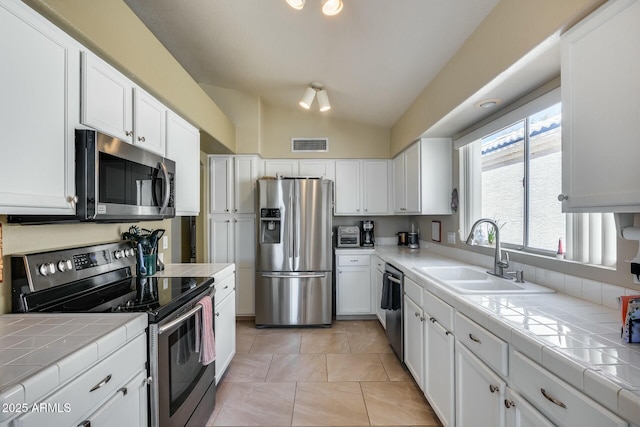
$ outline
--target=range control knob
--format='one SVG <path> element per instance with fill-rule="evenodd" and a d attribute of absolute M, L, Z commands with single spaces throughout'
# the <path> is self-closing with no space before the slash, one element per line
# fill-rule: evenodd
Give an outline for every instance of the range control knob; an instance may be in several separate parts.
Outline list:
<path fill-rule="evenodd" d="M 43 263 L 45 264 L 41 264 L 38 268 L 39 273 L 43 276 L 47 276 L 55 273 L 56 271 L 55 265 L 52 263 Z"/>
<path fill-rule="evenodd" d="M 125 251 L 119 249 L 114 252 L 114 255 L 116 259 L 120 259 L 125 257 Z"/>
<path fill-rule="evenodd" d="M 127 257 L 131 257 L 135 255 L 135 252 L 133 248 L 129 248 L 125 249 L 125 256 Z"/>
<path fill-rule="evenodd" d="M 57 267 L 60 272 L 65 272 L 69 271 L 73 269 L 73 265 L 71 261 L 72 260 L 62 260 L 57 263 Z"/>

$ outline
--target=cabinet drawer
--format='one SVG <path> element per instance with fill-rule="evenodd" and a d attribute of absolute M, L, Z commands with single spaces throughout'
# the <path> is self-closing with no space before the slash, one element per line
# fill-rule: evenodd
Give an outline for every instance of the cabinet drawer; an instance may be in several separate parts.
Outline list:
<path fill-rule="evenodd" d="M 339 255 L 338 258 L 338 266 L 366 266 L 370 265 L 370 255 Z"/>
<path fill-rule="evenodd" d="M 45 402 L 64 404 L 69 404 L 71 411 L 67 412 L 60 411 L 53 414 L 49 412 L 31 412 L 13 422 L 16 427 L 39 427 L 47 425 L 75 425 L 92 410 L 113 395 L 116 389 L 122 387 L 133 374 L 143 368 L 147 360 L 146 346 L 147 348 L 146 335 L 143 334 L 79 376 L 57 392 L 46 399 Z"/>
<path fill-rule="evenodd" d="M 427 317 L 432 317 L 446 329 L 450 331 L 454 331 L 454 309 L 449 305 L 431 293 L 425 290 L 423 293 L 423 308 Z"/>
<path fill-rule="evenodd" d="M 462 343 L 497 372 L 503 375 L 508 375 L 508 344 L 485 329 L 457 312 L 455 318 L 455 335 L 458 341 Z"/>
<path fill-rule="evenodd" d="M 405 276 L 404 279 L 404 291 L 407 296 L 421 308 L 422 308 L 422 288 L 416 283 L 412 280 Z"/>
<path fill-rule="evenodd" d="M 554 375 L 544 369 L 518 352 L 514 350 L 511 356 L 511 377 L 514 386 L 533 404 L 542 410 L 554 423 L 568 427 L 589 425 L 602 427 L 619 426 L 627 426 L 626 422 Z"/>
<path fill-rule="evenodd" d="M 223 280 L 215 284 L 215 304 L 216 306 L 228 295 L 234 290 L 235 286 L 235 274 L 227 277 Z"/>

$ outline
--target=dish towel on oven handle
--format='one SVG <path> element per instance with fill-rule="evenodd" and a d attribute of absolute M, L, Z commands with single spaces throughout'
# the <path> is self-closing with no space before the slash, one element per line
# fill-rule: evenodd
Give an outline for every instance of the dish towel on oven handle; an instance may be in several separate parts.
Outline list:
<path fill-rule="evenodd" d="M 213 302 L 211 297 L 207 295 L 200 299 L 197 304 L 202 306 L 200 312 L 196 314 L 195 323 L 196 336 L 195 338 L 197 351 L 199 351 L 199 361 L 205 366 L 213 362 L 216 356 L 215 349 L 215 338 L 213 330 Z"/>

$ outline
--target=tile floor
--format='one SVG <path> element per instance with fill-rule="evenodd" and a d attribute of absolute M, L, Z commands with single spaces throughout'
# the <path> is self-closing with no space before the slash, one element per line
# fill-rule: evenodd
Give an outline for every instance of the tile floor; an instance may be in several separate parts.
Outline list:
<path fill-rule="evenodd" d="M 372 425 L 441 426 L 425 398 L 392 352 L 383 330 L 377 321 L 355 321 L 335 321 L 331 329 L 256 329 L 251 321 L 237 321 L 237 353 L 217 390 L 215 409 L 208 422 L 208 426 L 367 426 Z"/>

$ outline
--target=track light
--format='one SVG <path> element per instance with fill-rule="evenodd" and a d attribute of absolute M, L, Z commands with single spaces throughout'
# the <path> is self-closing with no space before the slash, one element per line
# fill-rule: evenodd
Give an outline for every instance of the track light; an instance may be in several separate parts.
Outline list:
<path fill-rule="evenodd" d="M 323 85 L 319 83 L 311 83 L 306 89 L 304 94 L 299 104 L 301 106 L 306 109 L 310 109 L 312 103 L 317 94 L 319 109 L 322 112 L 328 111 L 331 107 L 326 90 L 324 90 Z"/>
<path fill-rule="evenodd" d="M 287 3 L 293 8 L 297 10 L 301 10 L 304 6 L 305 2 L 305 0 L 286 0 Z"/>
<path fill-rule="evenodd" d="M 322 11 L 325 15 L 329 16 L 333 16 L 337 14 L 342 10 L 343 6 L 342 0 L 326 0 L 322 7 Z"/>

